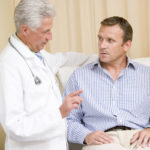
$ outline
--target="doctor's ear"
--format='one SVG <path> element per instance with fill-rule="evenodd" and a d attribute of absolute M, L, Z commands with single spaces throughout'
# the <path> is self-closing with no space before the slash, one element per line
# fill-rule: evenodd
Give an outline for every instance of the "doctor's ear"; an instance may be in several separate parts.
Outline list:
<path fill-rule="evenodd" d="M 21 31 L 23 35 L 27 35 L 28 34 L 30 30 L 29 26 L 28 26 L 24 24 L 24 25 L 21 26 Z"/>

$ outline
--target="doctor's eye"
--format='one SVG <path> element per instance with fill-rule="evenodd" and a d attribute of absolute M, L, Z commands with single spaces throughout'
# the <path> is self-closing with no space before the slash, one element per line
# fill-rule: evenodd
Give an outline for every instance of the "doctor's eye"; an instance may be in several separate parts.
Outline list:
<path fill-rule="evenodd" d="M 43 34 L 51 33 L 51 30 L 47 29 L 49 30 L 42 31 Z"/>

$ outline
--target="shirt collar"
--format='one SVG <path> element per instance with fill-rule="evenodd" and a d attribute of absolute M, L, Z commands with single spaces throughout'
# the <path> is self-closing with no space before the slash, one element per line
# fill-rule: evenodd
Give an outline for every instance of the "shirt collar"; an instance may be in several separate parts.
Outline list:
<path fill-rule="evenodd" d="M 30 50 L 28 46 L 26 45 L 15 35 L 15 34 L 11 36 L 10 39 L 11 44 L 16 48 L 18 52 L 22 54 L 25 58 L 36 58 L 37 57 L 34 52 Z"/>
<path fill-rule="evenodd" d="M 129 68 L 130 67 L 135 70 L 136 68 L 137 70 L 137 64 L 127 56 L 127 67 L 125 68 Z M 102 69 L 102 67 L 99 60 L 101 59 L 99 57 L 97 60 L 92 63 L 92 68 L 98 67 Z"/>

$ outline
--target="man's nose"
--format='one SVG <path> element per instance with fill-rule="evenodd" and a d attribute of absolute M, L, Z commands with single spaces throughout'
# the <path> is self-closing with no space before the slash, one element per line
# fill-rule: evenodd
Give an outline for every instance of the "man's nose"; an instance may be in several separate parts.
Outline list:
<path fill-rule="evenodd" d="M 106 48 L 107 44 L 108 43 L 104 40 L 102 41 L 100 41 L 99 44 L 99 48 Z"/>

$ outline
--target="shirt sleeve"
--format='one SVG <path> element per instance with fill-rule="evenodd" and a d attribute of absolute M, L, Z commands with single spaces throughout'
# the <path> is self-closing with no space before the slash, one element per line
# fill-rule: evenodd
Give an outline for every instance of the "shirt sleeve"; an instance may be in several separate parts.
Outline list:
<path fill-rule="evenodd" d="M 63 54 L 65 59 L 64 67 L 65 66 L 82 66 L 86 64 L 91 63 L 91 62 L 96 60 L 98 57 L 96 54 L 89 54 L 89 55 L 81 53 L 75 52 L 67 52 Z"/>
<path fill-rule="evenodd" d="M 61 53 L 61 52 L 53 54 L 51 54 L 45 51 L 42 51 L 43 56 L 44 55 L 49 66 L 53 71 L 54 74 L 58 72 L 59 68 L 69 66 L 80 66 L 90 63 L 94 61 L 98 58 L 98 55 L 96 54 L 89 54 L 89 55 L 77 52 L 67 52 Z"/>
<path fill-rule="evenodd" d="M 92 132 L 93 131 L 91 131 L 87 128 L 84 126 L 83 119 L 84 114 L 82 110 L 82 105 L 81 103 L 79 107 L 76 111 L 76 109 L 72 110 L 70 114 L 67 118 L 67 136 L 69 141 L 75 143 L 83 144 L 83 142 L 85 138 L 88 134 Z M 64 92 L 63 94 L 63 98 L 69 94 L 77 90 L 79 90 L 75 77 L 75 73 L 73 73 L 69 79 Z M 81 96 L 80 94 L 79 96 Z"/>

